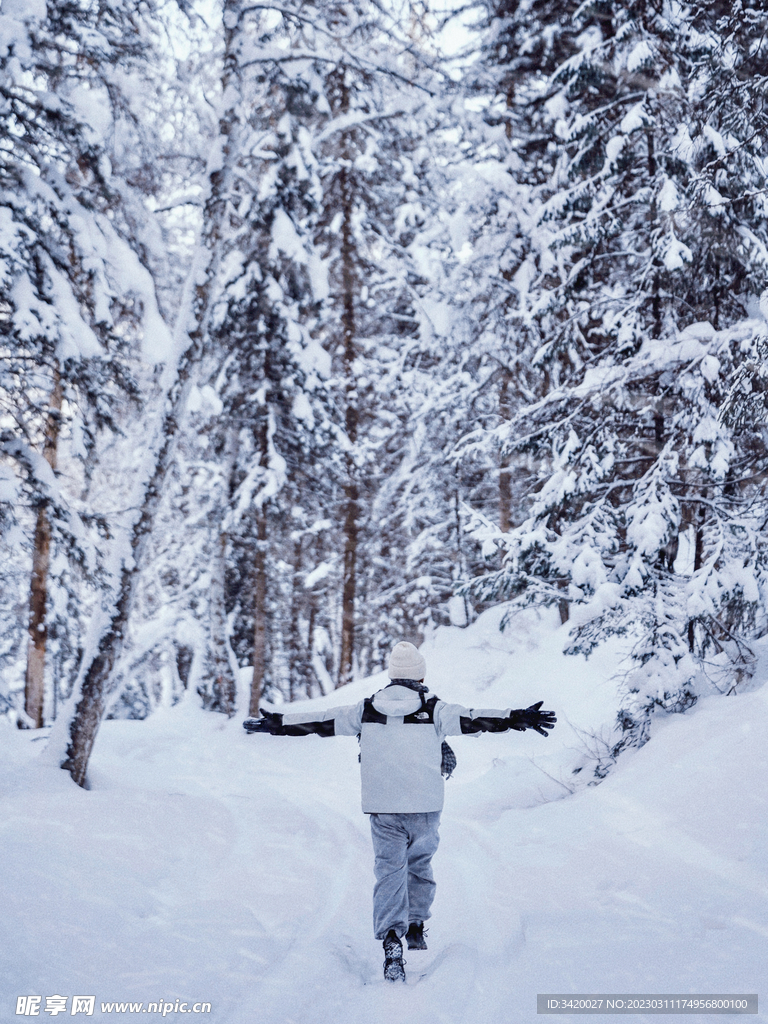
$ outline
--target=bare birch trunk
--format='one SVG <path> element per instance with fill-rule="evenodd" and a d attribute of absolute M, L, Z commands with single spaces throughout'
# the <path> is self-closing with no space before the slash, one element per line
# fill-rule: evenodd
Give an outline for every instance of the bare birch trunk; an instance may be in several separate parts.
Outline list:
<path fill-rule="evenodd" d="M 171 390 L 161 429 L 161 439 L 151 476 L 145 488 L 141 514 L 133 527 L 131 538 L 131 559 L 122 569 L 117 596 L 108 625 L 89 664 L 81 666 L 79 695 L 69 727 L 68 746 L 61 767 L 67 770 L 78 785 L 85 787 L 88 762 L 109 695 L 110 678 L 121 654 L 146 541 L 151 531 L 162 494 L 165 479 L 172 464 L 176 437 L 192 383 L 192 371 L 203 353 L 212 292 L 220 258 L 221 229 L 225 214 L 231 174 L 232 137 L 237 128 L 237 97 L 233 94 L 219 125 L 220 133 L 224 140 L 222 148 L 222 167 L 210 175 L 210 191 L 205 205 L 203 234 L 199 251 L 207 256 L 202 263 L 196 261 L 186 286 L 194 291 L 187 304 L 182 303 L 182 318 L 187 308 L 194 317 L 195 326 L 187 332 L 189 342 L 181 359 L 174 386 Z M 225 54 L 222 82 L 224 94 L 236 69 L 236 50 L 239 22 L 240 0 L 224 0 Z"/>
<path fill-rule="evenodd" d="M 108 700 L 110 677 L 122 653 L 125 636 L 144 550 L 160 502 L 164 480 L 171 466 L 178 423 L 188 396 L 191 370 L 199 355 L 198 340 L 194 339 L 183 360 L 170 410 L 163 420 L 163 442 L 157 456 L 153 473 L 145 490 L 141 515 L 133 527 L 131 538 L 132 560 L 123 566 L 117 596 L 107 629 L 100 639 L 98 649 L 88 665 L 83 668 L 79 696 L 69 728 L 69 742 L 61 767 L 67 770 L 78 785 L 85 786 L 88 762 Z"/>
<path fill-rule="evenodd" d="M 38 507 L 34 540 L 29 609 L 29 638 L 25 686 L 25 710 L 35 729 L 44 725 L 45 671 L 48 632 L 46 618 L 51 535 L 51 527 L 47 505 L 42 501 Z M 62 395 L 62 386 L 58 367 L 54 367 L 53 381 L 44 433 L 43 455 L 52 470 L 56 469 Z"/>

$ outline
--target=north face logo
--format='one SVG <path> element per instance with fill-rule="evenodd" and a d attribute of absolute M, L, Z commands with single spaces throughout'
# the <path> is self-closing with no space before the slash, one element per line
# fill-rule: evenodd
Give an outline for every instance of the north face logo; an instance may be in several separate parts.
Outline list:
<path fill-rule="evenodd" d="M 413 717 L 420 720 L 429 720 L 429 713 L 421 711 L 423 712 L 414 713 Z"/>

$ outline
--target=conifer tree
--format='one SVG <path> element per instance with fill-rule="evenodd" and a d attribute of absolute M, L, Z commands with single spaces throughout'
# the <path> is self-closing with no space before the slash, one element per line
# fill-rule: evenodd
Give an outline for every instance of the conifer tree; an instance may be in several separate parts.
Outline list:
<path fill-rule="evenodd" d="M 237 88 L 249 115 L 238 124 L 237 180 L 231 192 L 237 215 L 230 220 L 211 333 L 210 384 L 225 403 L 218 429 L 235 432 L 238 439 L 228 502 L 227 605 L 233 650 L 240 664 L 252 664 L 251 705 L 255 710 L 263 696 L 301 696 L 317 686 L 348 681 L 355 665 L 366 664 L 377 643 L 371 609 L 386 585 L 377 566 L 379 540 L 372 519 L 377 495 L 392 459 L 386 447 L 399 419 L 387 407 L 386 387 L 400 346 L 413 330 L 402 240 L 411 230 L 408 219 L 413 127 L 409 115 L 414 102 L 375 14 L 360 5 L 354 9 L 325 5 L 252 12 L 238 22 Z"/>
<path fill-rule="evenodd" d="M 653 709 L 685 710 L 709 684 L 728 689 L 750 675 L 749 639 L 765 628 L 759 611 L 765 554 L 759 527 L 765 450 L 755 433 L 732 434 L 717 416 L 728 386 L 762 329 L 744 320 L 766 284 L 765 214 L 751 193 L 761 142 L 751 118 L 759 118 L 761 82 L 741 72 L 761 49 L 754 18 L 742 34 L 714 8 L 699 11 L 693 22 L 671 8 L 627 2 L 580 8 L 576 52 L 550 77 L 551 89 L 560 87 L 568 115 L 553 127 L 561 148 L 541 220 L 556 229 L 557 266 L 539 281 L 538 322 L 543 343 L 535 358 L 545 386 L 542 399 L 521 410 L 505 433 L 507 451 L 529 455 L 541 474 L 525 522 L 504 537 L 490 524 L 480 532 L 507 552 L 503 569 L 474 581 L 476 596 L 576 605 L 572 650 L 588 652 L 608 635 L 634 629 L 636 670 L 628 676 L 616 747 L 645 741 Z M 723 81 L 739 84 L 726 99 Z"/>
<path fill-rule="evenodd" d="M 140 348 L 157 359 L 165 332 L 150 275 L 139 259 L 146 249 L 135 234 L 133 190 L 115 153 L 115 135 L 122 132 L 126 143 L 134 123 L 126 94 L 116 83 L 112 62 L 122 61 L 125 85 L 147 42 L 138 32 L 122 32 L 131 14 L 117 3 L 96 11 L 70 5 L 20 4 L 4 3 L 0 31 L 0 96 L 2 100 L 3 143 L 0 149 L 0 201 L 3 217 L 2 358 L 0 362 L 0 407 L 3 411 L 2 451 L 34 514 L 33 524 L 17 523 L 29 532 L 33 554 L 26 684 L 26 723 L 39 727 L 45 720 L 46 663 L 51 628 L 55 626 L 58 652 L 78 647 L 68 639 L 83 626 L 77 611 L 71 623 L 64 577 L 78 567 L 93 586 L 99 560 L 96 537 L 86 529 L 80 513 L 90 511 L 64 491 L 54 473 L 61 436 L 87 469 L 100 429 L 117 429 L 116 410 L 138 392 L 132 362 Z M 63 587 L 55 616 L 50 601 L 52 553 L 61 553 L 68 568 L 59 571 L 55 582 Z"/>

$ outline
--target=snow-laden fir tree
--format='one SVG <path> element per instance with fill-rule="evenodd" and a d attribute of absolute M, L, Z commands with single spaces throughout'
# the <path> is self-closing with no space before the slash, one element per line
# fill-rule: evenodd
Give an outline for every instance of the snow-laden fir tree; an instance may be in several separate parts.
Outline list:
<path fill-rule="evenodd" d="M 392 520 L 390 480 L 408 454 L 410 370 L 419 359 L 418 318 L 420 272 L 409 248 L 427 218 L 422 196 L 430 154 L 422 141 L 430 115 L 429 77 L 414 51 L 398 57 L 398 42 L 372 6 L 365 24 L 360 19 L 354 33 L 361 53 L 369 53 L 372 66 L 357 66 L 345 59 L 327 80 L 332 119 L 319 151 L 324 207 L 321 241 L 329 264 L 331 289 L 322 327 L 325 348 L 333 355 L 333 376 L 338 388 L 346 443 L 332 470 L 338 491 L 336 520 L 342 525 L 341 618 L 338 682 L 348 682 L 356 668 L 363 672 L 382 663 L 382 651 L 391 647 L 392 632 L 412 629 L 400 588 L 407 584 L 409 567 L 401 560 L 402 540 Z"/>
<path fill-rule="evenodd" d="M 203 621 L 219 621 L 238 664 L 253 666 L 252 702 L 255 708 L 262 696 L 294 698 L 347 679 L 355 664 L 366 667 L 391 640 L 390 613 L 397 618 L 402 603 L 390 580 L 405 584 L 398 554 L 404 545 L 394 542 L 378 497 L 393 466 L 403 460 L 408 441 L 407 375 L 401 374 L 418 321 L 412 306 L 416 275 L 408 251 L 418 214 L 419 169 L 428 157 L 417 116 L 429 92 L 410 86 L 376 11 L 305 5 L 301 10 L 257 11 L 232 19 L 230 79 L 223 92 L 231 97 L 232 127 L 228 135 L 228 202 L 217 219 L 222 240 L 221 268 L 215 284 L 202 391 L 222 406 L 204 429 L 205 446 L 187 465 L 198 479 L 185 484 L 209 511 L 215 531 L 205 549 L 220 554 L 216 591 L 224 596 L 223 614 L 202 613 Z M 192 588 L 199 595 L 211 577 L 205 571 Z M 212 708 L 221 706 L 217 693 L 205 691 Z"/>
<path fill-rule="evenodd" d="M 498 430 L 520 407 L 532 401 L 545 386 L 530 364 L 542 341 L 537 312 L 537 282 L 557 264 L 550 247 L 552 231 L 538 224 L 541 204 L 558 158 L 551 136 L 552 115 L 561 105 L 548 80 L 561 61 L 573 52 L 574 25 L 568 5 L 490 3 L 484 6 L 480 25 L 486 31 L 477 61 L 462 69 L 461 79 L 438 102 L 443 115 L 441 131 L 431 136 L 442 142 L 433 192 L 440 209 L 423 234 L 422 246 L 439 272 L 430 281 L 429 298 L 444 325 L 431 347 L 433 354 L 425 452 L 433 451 L 425 497 L 434 510 L 426 513 L 418 559 L 425 573 L 450 564 L 448 593 L 458 578 L 483 570 L 475 550 L 462 544 L 462 509 L 466 503 L 497 520 L 503 532 L 522 517 L 521 506 L 532 469 L 530 457 L 499 449 Z M 451 600 L 455 622 L 465 621 L 471 610 L 469 593 Z"/>
<path fill-rule="evenodd" d="M 165 335 L 150 274 L 142 263 L 153 235 L 134 178 L 145 150 L 136 141 L 137 112 L 130 97 L 136 66 L 145 60 L 149 39 L 131 21 L 133 9 L 115 2 L 98 10 L 71 4 L 7 3 L 0 14 L 0 95 L 2 126 L 0 153 L 0 212 L 2 216 L 2 357 L 0 361 L 0 402 L 3 472 L 10 494 L 3 495 L 4 592 L 18 594 L 23 565 L 31 563 L 26 671 L 25 722 L 38 727 L 55 713 L 60 680 L 73 673 L 98 577 L 104 582 L 97 536 L 87 525 L 106 521 L 92 512 L 89 491 L 99 431 L 119 431 L 120 410 L 138 393 L 136 356 L 142 343 L 145 357 L 158 359 L 157 344 Z M 2 631 L 19 654 L 23 650 L 17 620 Z M 64 488 L 56 471 L 63 447 L 70 484 Z"/>
<path fill-rule="evenodd" d="M 764 321 L 748 319 L 767 281 L 765 204 L 753 186 L 763 158 L 761 79 L 743 73 L 763 47 L 758 21 L 720 18 L 716 9 L 702 9 L 694 20 L 676 6 L 608 3 L 579 9 L 578 53 L 567 59 L 549 80 L 562 101 L 551 134 L 560 151 L 540 220 L 555 235 L 556 264 L 535 281 L 536 317 L 543 343 L 535 358 L 544 385 L 540 397 L 496 433 L 507 451 L 531 457 L 540 469 L 526 520 L 505 536 L 490 524 L 479 532 L 506 552 L 504 568 L 475 580 L 471 590 L 478 596 L 571 606 L 574 651 L 588 652 L 611 633 L 631 633 L 635 643 L 614 750 L 645 739 L 654 709 L 683 710 L 711 685 L 728 691 L 750 677 L 750 639 L 766 629 L 761 610 L 765 557 L 762 522 L 765 445 L 758 429 L 731 430 L 719 415 L 729 384 L 764 332 Z"/>

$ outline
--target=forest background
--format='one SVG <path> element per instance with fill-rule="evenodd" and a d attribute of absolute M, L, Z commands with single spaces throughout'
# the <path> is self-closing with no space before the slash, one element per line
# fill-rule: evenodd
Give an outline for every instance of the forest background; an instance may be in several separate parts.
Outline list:
<path fill-rule="evenodd" d="M 80 785 L 103 718 L 142 718 L 191 689 L 211 711 L 230 715 L 325 693 L 381 668 L 397 639 L 419 643 L 439 624 L 468 625 L 487 607 L 555 606 L 570 630 L 570 651 L 588 654 L 612 636 L 626 636 L 614 731 L 594 757 L 593 774 L 601 778 L 624 747 L 646 742 L 656 713 L 683 712 L 704 695 L 748 690 L 756 667 L 755 642 L 766 633 L 768 327 L 766 17 L 760 3 L 483 0 L 449 8 L 418 2 L 2 0 L 0 16 L 0 714 L 21 728 L 51 729 L 51 746 Z"/>

